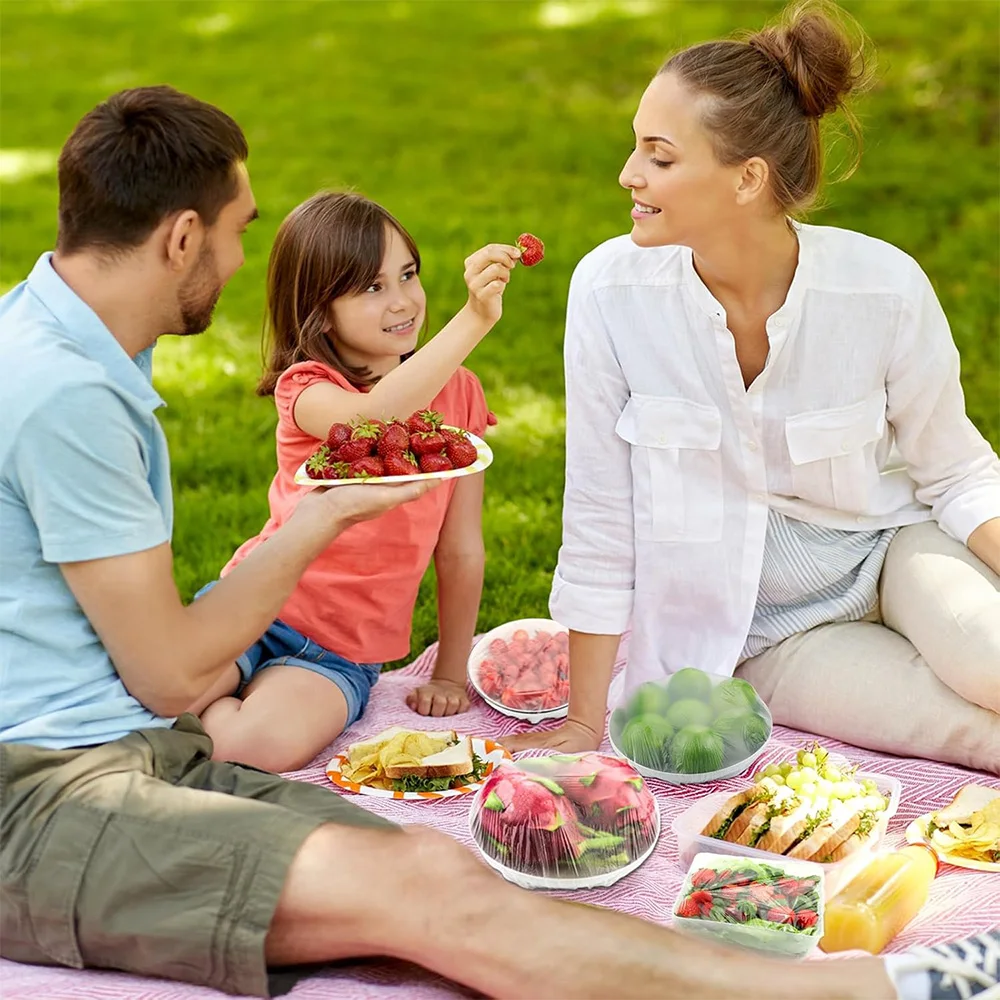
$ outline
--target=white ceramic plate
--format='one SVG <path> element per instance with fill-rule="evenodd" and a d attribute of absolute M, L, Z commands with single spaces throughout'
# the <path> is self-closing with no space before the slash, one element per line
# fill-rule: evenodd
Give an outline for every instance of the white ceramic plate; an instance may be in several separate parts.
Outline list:
<path fill-rule="evenodd" d="M 510 753 L 502 746 L 492 740 L 473 737 L 471 742 L 474 753 L 487 764 L 482 780 L 472 783 L 445 790 L 429 792 L 405 792 L 373 787 L 350 781 L 343 776 L 342 769 L 347 760 L 346 754 L 338 754 L 331 759 L 326 766 L 327 777 L 339 788 L 355 793 L 380 798 L 413 801 L 433 800 L 458 797 L 479 791 L 485 779 L 501 761 L 511 759 Z"/>
<path fill-rule="evenodd" d="M 1000 862 L 987 862 L 974 859 L 961 857 L 946 853 L 943 848 L 932 840 L 927 834 L 927 827 L 934 813 L 928 813 L 918 817 L 910 823 L 905 832 L 906 841 L 909 845 L 919 843 L 931 847 L 942 863 L 973 870 L 989 872 L 1000 872 Z"/>
<path fill-rule="evenodd" d="M 392 484 L 412 481 L 453 479 L 479 473 L 485 470 L 493 461 L 493 452 L 485 441 L 468 431 L 463 431 L 476 448 L 478 456 L 476 462 L 469 466 L 459 469 L 453 469 L 435 473 L 423 473 L 404 476 L 376 477 L 361 479 L 318 480 L 308 476 L 305 461 L 296 471 L 294 480 L 297 485 L 331 487 L 362 483 L 369 484 Z M 448 427 L 447 429 L 456 430 L 461 429 Z"/>

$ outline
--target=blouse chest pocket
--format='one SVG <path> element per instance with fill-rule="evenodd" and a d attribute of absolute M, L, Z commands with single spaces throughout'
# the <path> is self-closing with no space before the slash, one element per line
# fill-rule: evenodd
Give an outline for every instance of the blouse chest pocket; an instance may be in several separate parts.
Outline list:
<path fill-rule="evenodd" d="M 641 540 L 691 542 L 715 541 L 721 537 L 723 520 L 721 443 L 722 425 L 720 411 L 714 406 L 677 398 L 632 394 L 616 424 L 616 433 L 631 445 L 631 458 L 636 536 Z"/>
<path fill-rule="evenodd" d="M 788 416 L 785 421 L 785 438 L 791 462 L 792 489 L 797 497 L 839 510 L 863 513 L 868 506 L 870 486 L 876 476 L 875 450 L 886 429 L 886 395 L 884 389 L 879 389 L 861 401 L 844 407 L 814 411 Z"/>

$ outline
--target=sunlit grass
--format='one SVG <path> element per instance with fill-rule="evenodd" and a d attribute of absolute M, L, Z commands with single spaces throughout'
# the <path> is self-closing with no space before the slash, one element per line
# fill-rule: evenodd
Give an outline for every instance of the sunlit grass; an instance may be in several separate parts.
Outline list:
<path fill-rule="evenodd" d="M 479 625 L 484 629 L 510 618 L 544 614 L 559 541 L 563 430 L 561 341 L 565 296 L 572 267 L 593 245 L 628 229 L 628 198 L 616 181 L 631 141 L 631 115 L 648 78 L 675 47 L 764 23 L 781 9 L 775 2 L 592 0 L 497 2 L 129 2 L 24 0 L 4 5 L 0 73 L 0 288 L 18 282 L 55 238 L 57 151 L 78 118 L 114 89 L 165 81 L 221 105 L 244 125 L 251 147 L 249 166 L 261 215 L 246 237 L 247 264 L 224 292 L 212 330 L 202 338 L 166 339 L 157 349 L 156 383 L 170 405 L 161 417 L 171 445 L 177 506 L 175 542 L 178 583 L 186 597 L 216 574 L 238 544 L 261 527 L 267 514 L 266 491 L 274 470 L 274 404 L 252 392 L 259 372 L 264 273 L 271 239 L 284 213 L 319 188 L 352 186 L 383 202 L 413 233 L 422 251 L 432 327 L 438 328 L 463 304 L 462 262 L 477 246 L 532 230 L 546 241 L 546 262 L 515 273 L 501 323 L 469 358 L 500 421 L 490 439 L 497 459 L 487 474 L 485 525 L 488 565 Z M 867 138 L 861 168 L 849 182 L 833 187 L 813 221 L 862 230 L 901 246 L 919 260 L 937 287 L 963 356 L 963 378 L 971 416 L 995 445 L 1000 443 L 998 295 L 998 15 L 994 0 L 875 0 L 849 5 L 880 49 L 880 85 L 858 106 Z M 420 650 L 437 635 L 431 576 L 420 590 L 412 647 Z"/>

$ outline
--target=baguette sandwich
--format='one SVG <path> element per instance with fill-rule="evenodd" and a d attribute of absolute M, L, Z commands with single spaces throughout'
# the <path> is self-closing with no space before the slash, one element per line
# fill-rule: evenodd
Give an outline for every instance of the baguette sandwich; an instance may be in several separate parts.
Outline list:
<path fill-rule="evenodd" d="M 806 794 L 765 777 L 754 785 L 735 794 L 722 805 L 702 830 L 703 835 L 763 851 L 798 859 L 827 863 L 841 860 L 870 841 L 886 802 L 884 797 L 857 785 L 857 795 L 848 787 L 846 799 Z"/>

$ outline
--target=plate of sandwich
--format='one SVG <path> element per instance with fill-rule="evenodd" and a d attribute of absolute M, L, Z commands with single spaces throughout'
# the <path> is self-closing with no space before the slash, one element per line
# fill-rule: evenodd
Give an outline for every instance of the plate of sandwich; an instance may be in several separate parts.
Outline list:
<path fill-rule="evenodd" d="M 458 797 L 479 790 L 485 778 L 503 760 L 512 758 L 502 745 L 488 739 L 460 735 L 453 730 L 429 732 L 394 726 L 376 735 L 351 744 L 327 763 L 326 772 L 333 784 L 349 792 L 383 798 L 417 801 Z"/>
<path fill-rule="evenodd" d="M 1000 872 L 1000 789 L 973 784 L 962 787 L 950 804 L 943 809 L 920 816 L 909 825 L 906 831 L 907 843 L 922 843 L 932 848 L 941 861 L 955 866 L 979 871 Z"/>

